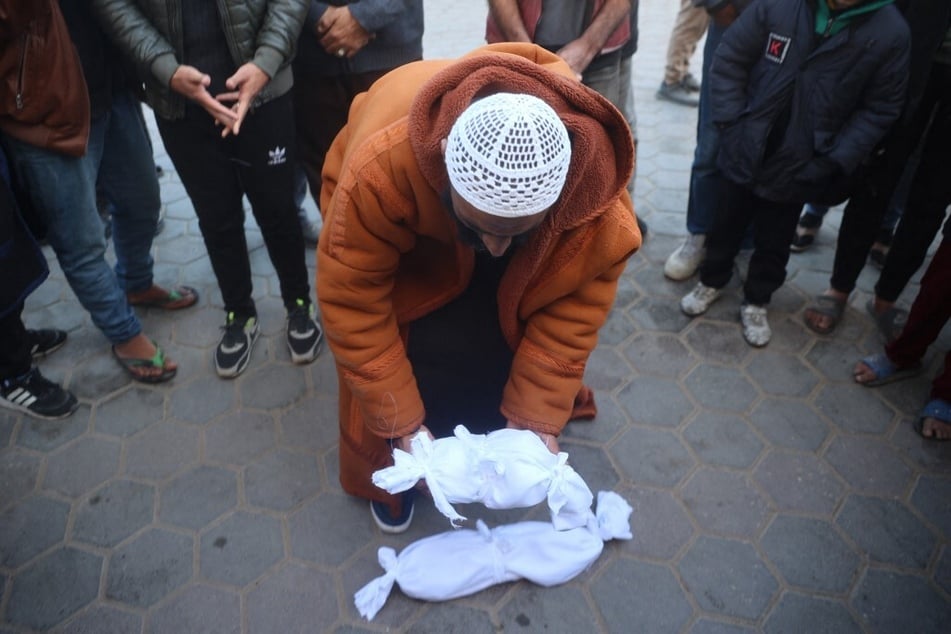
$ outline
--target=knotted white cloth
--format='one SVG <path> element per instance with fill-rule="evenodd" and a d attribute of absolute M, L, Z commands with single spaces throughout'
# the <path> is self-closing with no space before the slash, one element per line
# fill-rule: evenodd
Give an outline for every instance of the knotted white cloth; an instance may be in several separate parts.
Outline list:
<path fill-rule="evenodd" d="M 466 519 L 453 508 L 452 503 L 481 503 L 491 509 L 503 509 L 531 507 L 547 499 L 555 529 L 564 530 L 585 526 L 594 497 L 581 476 L 567 463 L 568 453 L 552 454 L 536 434 L 527 430 L 503 429 L 485 434 L 473 434 L 460 424 L 454 431 L 454 436 L 434 440 L 423 434 L 416 435 L 411 442 L 411 453 L 394 448 L 394 465 L 375 472 L 372 476 L 372 483 L 390 493 L 398 493 L 408 490 L 421 480 L 425 480 L 436 507 L 454 526 Z"/>
<path fill-rule="evenodd" d="M 383 547 L 378 550 L 378 559 L 385 572 L 355 593 L 354 602 L 362 617 L 372 620 L 386 602 L 394 583 L 398 583 L 403 593 L 414 598 L 430 601 L 442 601 L 469 595 L 496 584 L 523 578 L 547 587 L 567 582 L 591 565 L 602 552 L 604 542 L 613 539 L 632 539 L 629 520 L 633 508 L 620 496 L 614 492 L 601 491 L 598 495 L 597 516 L 589 510 L 586 526 L 560 532 L 547 522 L 526 521 L 490 529 L 479 519 L 476 530 L 466 529 L 449 531 L 421 539 L 409 545 L 398 556 L 392 548 Z"/>

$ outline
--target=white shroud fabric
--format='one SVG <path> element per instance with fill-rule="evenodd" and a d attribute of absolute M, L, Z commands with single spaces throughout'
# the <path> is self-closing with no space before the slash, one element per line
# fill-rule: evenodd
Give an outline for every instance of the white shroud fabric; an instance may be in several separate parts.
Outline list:
<path fill-rule="evenodd" d="M 367 584 L 355 594 L 354 601 L 359 613 L 371 621 L 385 603 L 395 582 L 407 596 L 428 601 L 442 601 L 469 595 L 496 584 L 524 578 L 543 586 L 553 586 L 569 581 L 592 564 L 602 552 L 604 542 L 613 539 L 632 539 L 629 520 L 633 508 L 615 492 L 600 491 L 598 495 L 597 516 L 589 512 L 586 526 L 559 532 L 550 523 L 529 521 L 500 526 L 491 530 L 479 519 L 476 530 L 466 529 L 449 531 L 418 540 L 405 548 L 398 556 L 392 548 L 381 547 L 377 556 L 385 574 Z"/>
<path fill-rule="evenodd" d="M 482 435 L 471 434 L 463 425 L 455 427 L 453 437 L 434 440 L 421 433 L 412 439 L 411 453 L 394 449 L 394 465 L 375 472 L 371 478 L 374 484 L 390 493 L 398 493 L 408 490 L 421 480 L 425 480 L 437 509 L 448 518 L 454 527 L 465 518 L 452 507 L 452 503 L 481 503 L 492 510 L 531 507 L 547 499 L 555 530 L 564 530 L 585 526 L 594 496 L 581 477 L 567 462 L 568 453 L 552 454 L 536 434 L 526 430 L 503 429 Z"/>

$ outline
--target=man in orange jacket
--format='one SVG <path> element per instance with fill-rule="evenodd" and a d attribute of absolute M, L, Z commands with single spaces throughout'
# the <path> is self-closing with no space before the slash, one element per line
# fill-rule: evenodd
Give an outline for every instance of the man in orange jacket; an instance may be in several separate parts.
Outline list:
<path fill-rule="evenodd" d="M 535 431 L 556 452 L 558 435 L 569 419 L 596 413 L 591 392 L 581 384 L 584 368 L 611 307 L 627 258 L 640 246 L 640 236 L 625 186 L 632 170 L 633 149 L 627 121 L 606 99 L 576 81 L 570 67 L 556 56 L 532 44 L 499 44 L 480 49 L 460 59 L 417 62 L 389 73 L 354 101 L 348 123 L 332 146 L 325 163 L 321 207 L 325 216 L 318 252 L 318 295 L 328 341 L 335 357 L 340 381 L 340 465 L 342 485 L 349 493 L 371 499 L 374 519 L 384 532 L 405 531 L 412 517 L 412 496 L 393 497 L 371 485 L 371 472 L 389 464 L 393 442 L 404 448 L 416 433 L 446 434 L 458 422 L 480 432 L 507 426 Z"/>

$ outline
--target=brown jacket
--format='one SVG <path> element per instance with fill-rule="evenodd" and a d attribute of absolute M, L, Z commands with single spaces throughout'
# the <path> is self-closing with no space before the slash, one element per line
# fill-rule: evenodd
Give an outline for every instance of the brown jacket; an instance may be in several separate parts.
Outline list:
<path fill-rule="evenodd" d="M 35 146 L 74 156 L 81 156 L 86 152 L 90 123 L 90 104 L 80 63 L 56 0 L 0 0 L 0 131 L 12 137 Z"/>
<path fill-rule="evenodd" d="M 525 92 L 541 97 L 561 115 L 572 137 L 572 162 L 561 198 L 528 242 L 515 251 L 499 287 L 499 321 L 514 356 L 501 407 L 504 417 L 522 427 L 557 435 L 573 414 L 593 414 L 593 404 L 581 381 L 585 364 L 614 300 L 617 282 L 628 257 L 639 247 L 640 237 L 625 187 L 633 167 L 633 145 L 626 120 L 607 100 L 573 79 L 569 67 L 556 56 L 533 44 L 499 44 L 481 48 L 457 61 L 438 60 L 413 63 L 389 73 L 353 102 L 348 123 L 332 146 L 324 166 L 321 205 L 325 217 L 318 250 L 317 290 L 326 334 L 336 360 L 340 380 L 341 476 L 346 491 L 366 497 L 388 499 L 369 484 L 369 472 L 388 463 L 389 449 L 385 440 L 408 434 L 424 421 L 425 412 L 404 346 L 409 323 L 458 297 L 468 285 L 474 267 L 474 252 L 458 240 L 455 224 L 439 200 L 449 183 L 439 144 L 464 108 L 478 95 L 498 91 Z M 585 407 L 580 413 L 574 405 L 579 393 Z"/>

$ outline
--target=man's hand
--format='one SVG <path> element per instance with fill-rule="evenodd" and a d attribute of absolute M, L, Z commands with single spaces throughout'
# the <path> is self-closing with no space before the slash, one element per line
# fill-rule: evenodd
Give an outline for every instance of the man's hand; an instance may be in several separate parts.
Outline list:
<path fill-rule="evenodd" d="M 434 439 L 433 435 L 425 425 L 421 425 L 416 432 L 399 438 L 395 441 L 395 447 L 400 449 L 408 453 L 412 453 L 411 446 L 411 442 L 414 437 L 420 434 L 427 435 L 432 440 Z"/>
<path fill-rule="evenodd" d="M 551 434 L 539 432 L 534 432 L 551 452 L 556 455 L 561 451 L 558 443 L 557 437 Z M 514 429 L 524 429 L 509 420 L 505 428 Z"/>
<path fill-rule="evenodd" d="M 332 56 L 351 58 L 370 41 L 372 35 L 366 31 L 352 15 L 348 6 L 332 7 L 326 10 L 317 24 L 316 29 L 322 47 Z"/>
<path fill-rule="evenodd" d="M 566 45 L 556 52 L 569 66 L 575 74 L 577 79 L 580 81 L 585 70 L 594 58 L 599 53 L 599 49 L 591 49 L 583 39 L 576 39 Z"/>
<path fill-rule="evenodd" d="M 222 137 L 226 136 L 230 133 L 239 134 L 241 125 L 254 99 L 269 81 L 267 74 L 252 62 L 247 62 L 237 69 L 235 73 L 225 81 L 225 86 L 232 92 L 222 93 L 215 97 L 220 102 L 233 102 L 231 108 L 234 118 L 232 124 L 223 130 Z"/>
<path fill-rule="evenodd" d="M 170 82 L 171 89 L 204 108 L 218 123 L 228 128 L 235 122 L 236 116 L 233 111 L 212 97 L 207 89 L 211 81 L 210 76 L 191 66 L 185 65 L 180 65 L 173 75 Z"/>

